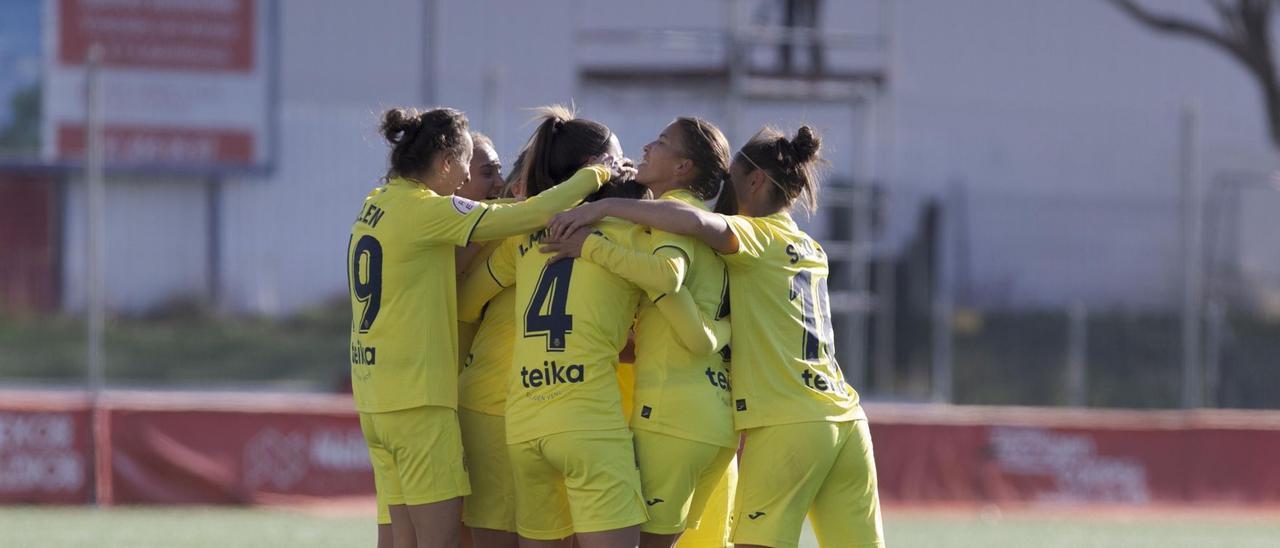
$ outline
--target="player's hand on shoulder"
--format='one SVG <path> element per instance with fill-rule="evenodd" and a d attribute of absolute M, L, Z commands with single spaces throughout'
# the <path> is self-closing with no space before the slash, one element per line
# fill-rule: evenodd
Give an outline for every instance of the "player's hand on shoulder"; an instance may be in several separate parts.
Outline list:
<path fill-rule="evenodd" d="M 593 202 L 581 205 L 573 209 L 562 212 L 554 216 L 548 225 L 548 236 L 553 240 L 562 240 L 577 231 L 594 224 L 604 217 L 604 204 L 600 202 Z"/>
<path fill-rule="evenodd" d="M 582 252 L 583 245 L 592 232 L 591 226 L 586 226 L 571 232 L 567 238 L 546 240 L 540 249 L 541 252 L 555 254 L 547 261 L 551 263 L 564 259 L 570 259 L 580 257 Z"/>

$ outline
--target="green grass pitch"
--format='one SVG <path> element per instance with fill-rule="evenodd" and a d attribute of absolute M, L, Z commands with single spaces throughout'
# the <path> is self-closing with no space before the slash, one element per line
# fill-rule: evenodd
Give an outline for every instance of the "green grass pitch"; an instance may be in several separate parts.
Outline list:
<path fill-rule="evenodd" d="M 1037 509 L 1029 512 L 987 510 L 921 511 L 886 508 L 886 537 L 891 548 L 1021 548 L 1094 547 L 1098 548 L 1189 547 L 1258 548 L 1280 546 L 1280 512 L 1253 511 L 1233 513 L 1218 509 L 1201 512 L 1188 508 L 1168 513 L 1146 510 L 1130 512 Z M 168 509 L 150 507 L 101 510 L 85 507 L 0 507 L 0 546 L 7 548 L 44 547 L 90 547 L 109 548 L 262 547 L 266 548 L 374 546 L 373 517 L 269 508 L 244 509 L 195 507 Z M 807 529 L 801 547 L 818 546 Z"/>

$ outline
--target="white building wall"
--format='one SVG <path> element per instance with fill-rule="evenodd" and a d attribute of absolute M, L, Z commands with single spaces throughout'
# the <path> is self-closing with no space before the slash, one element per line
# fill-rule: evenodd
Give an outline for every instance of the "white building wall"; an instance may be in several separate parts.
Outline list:
<path fill-rule="evenodd" d="M 970 187 L 973 277 L 987 286 L 989 300 L 1014 304 L 1058 304 L 1074 298 L 1111 305 L 1146 306 L 1172 305 L 1179 295 L 1178 138 L 1180 111 L 1190 103 L 1198 112 L 1202 180 L 1228 169 L 1269 169 L 1276 163 L 1265 137 L 1260 98 L 1252 79 L 1231 58 L 1203 44 L 1152 33 L 1101 1 L 1003 0 L 936 2 L 910 0 L 899 3 L 897 42 L 901 45 L 894 79 L 895 185 L 928 186 L 961 180 Z M 1148 2 L 1157 9 L 1214 22 L 1206 3 L 1195 0 Z"/>
<path fill-rule="evenodd" d="M 892 3 L 892 55 L 885 174 L 900 196 L 920 196 L 959 182 L 968 189 L 971 282 L 984 302 L 995 305 L 1055 305 L 1078 298 L 1098 304 L 1147 307 L 1176 303 L 1178 115 L 1184 104 L 1197 105 L 1204 177 L 1229 168 L 1271 169 L 1276 162 L 1265 136 L 1259 96 L 1251 79 L 1225 55 L 1204 45 L 1154 34 L 1134 24 L 1101 0 L 900 0 Z M 723 97 L 660 86 L 620 90 L 578 81 L 578 63 L 592 54 L 574 41 L 580 29 L 717 27 L 723 23 L 721 2 L 689 2 L 437 0 L 438 23 L 427 26 L 423 1 L 399 0 L 358 4 L 326 0 L 281 3 L 279 153 L 273 173 L 265 177 L 232 177 L 224 187 L 221 273 L 225 302 L 237 311 L 273 313 L 292 311 L 345 293 L 344 253 L 349 224 L 360 200 L 384 169 L 386 149 L 376 131 L 377 116 L 387 106 L 422 103 L 425 95 L 468 112 L 476 128 L 491 133 L 507 163 L 529 134 L 527 106 L 576 100 L 584 114 L 610 124 L 632 154 L 676 114 L 696 114 L 723 123 Z M 155 192 L 160 183 L 116 183 L 108 197 L 116 220 L 107 245 L 119 250 L 144 228 L 160 240 L 137 249 L 137 262 L 170 265 L 146 270 L 113 262 L 107 274 L 114 307 L 147 307 L 172 294 L 203 289 L 203 187 L 173 180 L 174 188 Z M 771 121 L 790 129 L 805 121 L 825 131 L 833 177 L 854 173 L 852 116 L 843 108 L 809 105 L 755 106 L 732 141 L 737 146 L 757 125 Z M 83 211 L 74 189 L 68 202 L 67 297 L 77 295 L 76 225 Z M 867 28 L 873 13 L 850 8 L 858 2 L 827 1 L 828 28 Z M 1168 0 L 1158 7 L 1211 18 L 1200 0 Z M 434 78 L 423 78 L 425 32 L 435 32 Z M 136 208 L 164 209 L 164 214 L 136 214 Z M 638 52 L 636 61 L 651 61 L 650 53 Z"/>
<path fill-rule="evenodd" d="M 108 177 L 105 201 L 104 278 L 106 305 L 111 310 L 134 313 L 153 307 L 202 295 L 208 284 L 205 252 L 207 219 L 205 203 L 205 186 L 196 181 L 158 180 L 126 180 Z M 86 188 L 82 179 L 77 178 L 67 182 L 63 272 L 64 306 L 77 311 L 85 306 L 87 273 Z"/>

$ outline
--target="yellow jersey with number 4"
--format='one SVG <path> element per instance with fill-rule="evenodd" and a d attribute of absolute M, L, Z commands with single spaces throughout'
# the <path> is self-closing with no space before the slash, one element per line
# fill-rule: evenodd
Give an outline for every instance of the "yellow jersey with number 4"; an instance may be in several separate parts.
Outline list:
<path fill-rule="evenodd" d="M 723 216 L 740 244 L 737 253 L 721 255 L 729 269 L 732 335 L 732 395 L 735 412 L 735 427 L 740 430 L 771 425 L 816 421 L 845 421 L 865 418 L 857 392 L 847 384 L 835 358 L 827 282 L 829 261 L 822 247 L 798 227 L 788 213 L 781 212 L 765 217 Z"/>
<path fill-rule="evenodd" d="M 586 260 L 570 259 L 547 263 L 551 255 L 538 250 L 546 234 L 545 229 L 526 236 L 508 239 L 488 260 L 488 272 L 492 281 L 506 288 L 515 283 L 513 362 L 507 374 L 508 389 L 506 407 L 508 443 L 517 443 L 561 432 L 625 428 L 615 370 L 643 291 L 620 277 Z M 609 218 L 596 226 L 597 233 L 625 245 L 640 245 L 630 240 L 641 234 L 631 224 Z"/>

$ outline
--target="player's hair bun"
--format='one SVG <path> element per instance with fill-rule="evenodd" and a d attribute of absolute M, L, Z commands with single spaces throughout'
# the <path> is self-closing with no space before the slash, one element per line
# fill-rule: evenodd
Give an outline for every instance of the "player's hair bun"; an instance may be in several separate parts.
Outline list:
<path fill-rule="evenodd" d="M 416 134 L 421 127 L 421 116 L 415 109 L 393 108 L 385 112 L 382 119 L 380 130 L 388 142 L 393 145 L 397 145 Z"/>
<path fill-rule="evenodd" d="M 791 140 L 789 144 L 792 152 L 792 158 L 796 164 L 806 164 L 816 159 L 821 145 L 821 141 L 812 128 L 806 125 L 802 125 L 798 129 L 796 134 Z"/>

